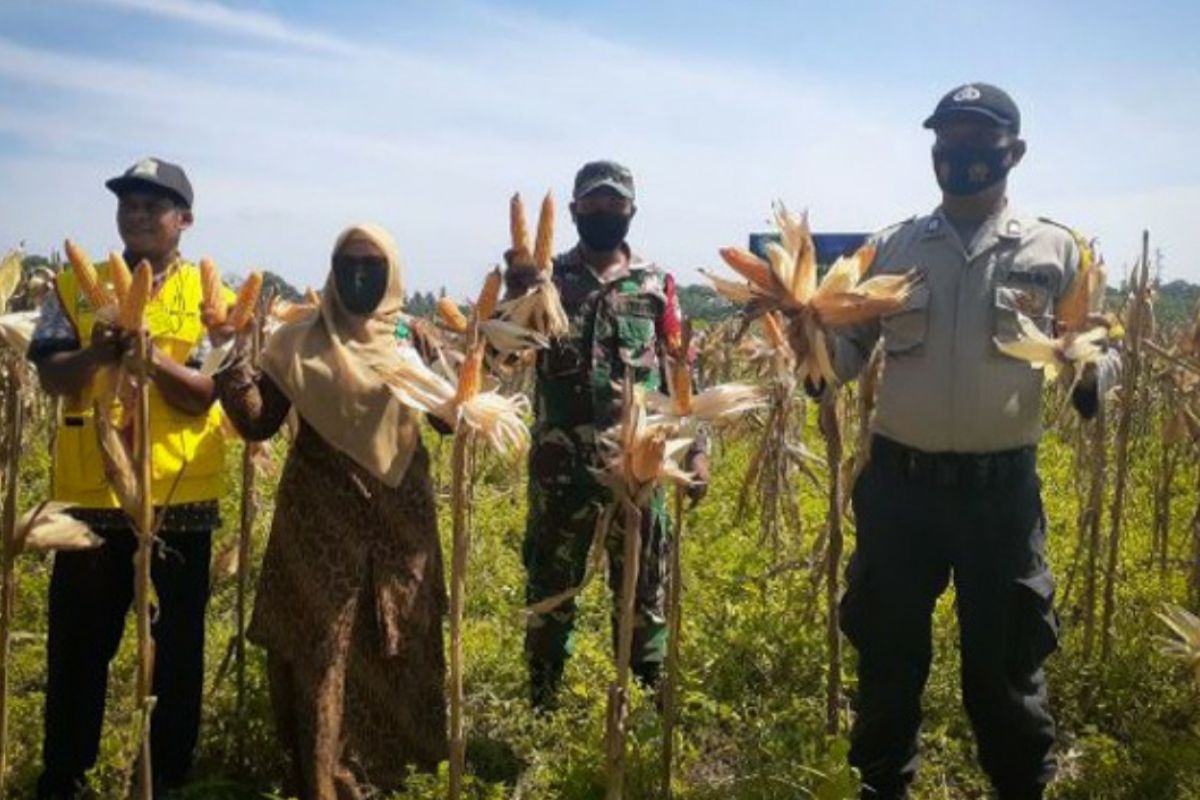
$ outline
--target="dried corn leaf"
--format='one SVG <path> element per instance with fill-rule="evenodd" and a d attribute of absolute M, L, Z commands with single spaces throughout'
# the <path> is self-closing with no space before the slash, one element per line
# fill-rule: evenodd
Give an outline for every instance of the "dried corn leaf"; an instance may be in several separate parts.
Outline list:
<path fill-rule="evenodd" d="M 97 548 L 105 542 L 84 523 L 66 513 L 73 505 L 65 503 L 51 502 L 42 504 L 23 515 L 17 522 L 15 534 L 15 552 L 77 551 Z"/>
<path fill-rule="evenodd" d="M 106 480 L 116 496 L 121 508 L 134 520 L 138 519 L 141 512 L 138 485 L 131 458 L 121 437 L 110 421 L 103 408 L 97 403 L 94 407 L 94 420 L 103 469 Z"/>

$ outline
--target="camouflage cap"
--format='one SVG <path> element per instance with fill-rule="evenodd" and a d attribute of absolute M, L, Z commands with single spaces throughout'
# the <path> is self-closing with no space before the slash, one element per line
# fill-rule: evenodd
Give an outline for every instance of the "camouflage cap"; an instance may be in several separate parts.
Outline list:
<path fill-rule="evenodd" d="M 610 188 L 629 200 L 635 200 L 634 180 L 631 171 L 626 167 L 614 161 L 602 160 L 586 163 L 576 174 L 573 192 L 573 198 L 578 199 L 604 187 Z"/>

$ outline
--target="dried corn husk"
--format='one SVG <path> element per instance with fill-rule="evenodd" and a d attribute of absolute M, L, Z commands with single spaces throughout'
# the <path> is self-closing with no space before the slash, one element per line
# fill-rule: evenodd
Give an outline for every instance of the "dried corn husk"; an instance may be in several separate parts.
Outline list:
<path fill-rule="evenodd" d="M 751 318 L 773 310 L 783 310 L 789 314 L 794 334 L 807 340 L 803 358 L 797 366 L 804 378 L 836 382 L 826 340 L 825 328 L 862 323 L 902 309 L 920 277 L 915 271 L 899 275 L 884 275 L 862 280 L 874 259 L 875 249 L 869 244 L 850 256 L 840 258 L 819 282 L 816 260 L 807 214 L 792 214 L 781 202 L 773 205 L 773 215 L 781 240 L 767 244 L 767 261 L 739 248 L 723 248 L 720 252 L 727 264 L 749 281 L 748 285 L 711 278 L 718 292 L 734 302 L 746 305 Z M 780 339 L 777 320 L 766 324 L 773 348 Z"/>
<path fill-rule="evenodd" d="M 480 334 L 486 339 L 487 343 L 499 353 L 503 355 L 541 349 L 548 347 L 549 342 L 546 337 L 534 330 L 529 329 L 503 319 L 492 319 L 480 323 Z"/>
<path fill-rule="evenodd" d="M 129 454 L 123 441 L 100 404 L 96 403 L 94 407 L 94 421 L 105 477 L 117 498 L 121 508 L 133 519 L 139 519 L 140 507 L 138 483 Z"/>
<path fill-rule="evenodd" d="M 130 269 L 122 254 L 116 251 L 111 251 L 109 255 L 109 277 L 118 306 L 123 306 L 129 293 L 133 279 L 133 274 Z"/>
<path fill-rule="evenodd" d="M 776 284 L 772 277 L 770 264 L 749 251 L 738 247 L 727 247 L 719 249 L 719 253 L 725 262 L 740 275 L 750 282 L 752 292 L 763 293 L 768 293 L 776 289 Z"/>
<path fill-rule="evenodd" d="M 1169 604 L 1157 615 L 1173 632 L 1177 638 L 1166 643 L 1164 653 L 1183 661 L 1191 671 L 1196 682 L 1200 685 L 1200 617 L 1179 606 Z"/>
<path fill-rule="evenodd" d="M 134 332 L 141 330 L 144 319 L 144 311 L 151 292 L 153 279 L 152 267 L 148 261 L 142 260 L 135 270 L 124 301 L 120 306 L 117 323 L 123 330 Z"/>
<path fill-rule="evenodd" d="M 705 269 L 700 269 L 701 274 L 711 282 L 715 291 L 729 301 L 739 305 L 744 305 L 749 303 L 759 296 L 750 285 L 724 279 Z"/>
<path fill-rule="evenodd" d="M 83 249 L 69 239 L 64 242 L 64 249 L 74 272 L 80 290 L 94 308 L 98 309 L 114 304 L 114 299 L 100 282 L 94 267 L 90 258 Z"/>
<path fill-rule="evenodd" d="M 695 420 L 706 422 L 715 422 L 765 405 L 767 399 L 761 388 L 748 384 L 730 383 L 711 387 L 689 397 L 685 406 L 676 396 L 667 396 L 656 393 L 648 394 L 646 399 L 649 409 L 656 414 L 651 421 L 680 422 Z"/>
<path fill-rule="evenodd" d="M 566 335 L 569 330 L 569 320 L 562 306 L 560 294 L 555 284 L 548 278 L 537 283 L 524 295 L 499 305 L 499 311 L 505 320 L 519 327 L 531 330 L 545 337 L 556 338 Z"/>
<path fill-rule="evenodd" d="M 72 551 L 92 549 L 102 545 L 104 541 L 83 522 L 65 513 L 73 505 L 59 502 L 46 502 L 28 512 L 17 521 L 14 544 L 16 552 L 27 552 Z"/>
<path fill-rule="evenodd" d="M 1028 362 L 1033 368 L 1044 370 L 1047 380 L 1054 380 L 1064 366 L 1070 365 L 1074 368 L 1099 359 L 1103 353 L 1102 344 L 1109 334 L 1105 328 L 1099 327 L 1080 333 L 1068 333 L 1057 340 L 1048 336 L 1027 316 L 1017 312 L 1017 337 L 1011 341 L 995 340 L 995 344 L 1001 352 L 1014 358 Z"/>
<path fill-rule="evenodd" d="M 228 318 L 228 306 L 225 299 L 224 287 L 222 283 L 220 273 L 214 262 L 208 258 L 202 258 L 200 264 L 203 295 L 203 307 L 210 322 L 214 326 L 222 326 Z"/>
<path fill-rule="evenodd" d="M 7 308 L 8 303 L 19 285 L 23 274 L 22 267 L 23 254 L 21 250 L 15 249 L 4 256 L 0 263 L 0 313 L 4 312 Z"/>
<path fill-rule="evenodd" d="M 465 334 L 468 328 L 468 320 L 456 303 L 448 297 L 444 296 L 437 301 L 436 308 L 438 319 L 448 329 L 456 333 Z"/>
<path fill-rule="evenodd" d="M 428 367 L 412 347 L 401 347 L 398 353 L 399 357 L 387 371 L 380 373 L 386 384 L 400 402 L 420 412 L 436 415 L 455 428 L 460 419 L 482 434 L 499 453 L 506 454 L 514 450 L 523 451 L 527 448 L 529 439 L 524 417 L 529 411 L 528 399 L 521 395 L 505 397 L 493 391 L 483 390 L 482 347 L 474 349 L 460 367 L 457 385 Z"/>
<path fill-rule="evenodd" d="M 258 271 L 252 271 L 239 288 L 234 306 L 228 316 L 228 324 L 235 330 L 241 330 L 251 321 L 263 286 L 263 274 Z"/>
<path fill-rule="evenodd" d="M 22 311 L 0 315 L 0 338 L 6 346 L 23 356 L 27 352 L 40 315 L 40 311 Z"/>
<path fill-rule="evenodd" d="M 622 424 L 602 437 L 600 442 L 605 462 L 605 471 L 598 477 L 622 498 L 639 506 L 644 505 L 657 485 L 663 482 L 686 484 L 692 480 L 678 462 L 693 441 L 690 437 L 677 437 L 678 427 L 671 423 L 651 422 L 647 415 L 645 391 L 640 387 L 627 383 L 624 395 Z"/>

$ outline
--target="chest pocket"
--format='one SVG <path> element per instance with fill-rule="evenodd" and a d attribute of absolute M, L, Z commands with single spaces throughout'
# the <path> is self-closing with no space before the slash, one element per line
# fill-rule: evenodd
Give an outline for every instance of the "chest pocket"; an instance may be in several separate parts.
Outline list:
<path fill-rule="evenodd" d="M 1012 269 L 997 277 L 994 288 L 993 331 L 995 337 L 1002 341 L 1010 341 L 1018 335 L 1018 314 L 1026 316 L 1044 333 L 1052 336 L 1054 332 L 1054 281 L 1049 273 L 1033 269 Z"/>
<path fill-rule="evenodd" d="M 930 293 L 926 285 L 922 282 L 912 291 L 904 308 L 897 312 L 881 318 L 881 333 L 885 352 L 892 355 L 917 352 L 925 341 L 928 328 Z"/>
<path fill-rule="evenodd" d="M 660 310 L 652 299 L 644 296 L 616 296 L 613 302 L 613 313 L 615 325 L 615 344 L 619 361 L 626 366 L 633 368 L 635 381 L 642 382 L 657 370 L 658 364 L 656 325 Z"/>

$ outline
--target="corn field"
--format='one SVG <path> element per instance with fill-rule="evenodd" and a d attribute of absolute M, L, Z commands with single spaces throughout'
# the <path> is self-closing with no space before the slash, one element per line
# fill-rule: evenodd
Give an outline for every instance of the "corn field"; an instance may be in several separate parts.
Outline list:
<path fill-rule="evenodd" d="M 766 402 L 712 426 L 713 481 L 706 499 L 681 517 L 678 677 L 672 693 L 673 766 L 666 775 L 671 797 L 692 798 L 857 797 L 857 779 L 846 763 L 855 659 L 831 620 L 855 534 L 847 496 L 864 460 L 877 363 L 858 382 L 816 401 L 805 398 L 783 336 L 768 316 L 746 332 L 735 318 L 697 330 L 698 369 L 705 385 L 742 381 L 763 386 Z M 1060 738 L 1054 798 L 1200 798 L 1200 628 L 1185 610 L 1200 611 L 1200 313 L 1177 330 L 1154 326 L 1153 289 L 1143 269 L 1116 313 L 1125 321 L 1125 374 L 1096 420 L 1080 421 L 1060 384 L 1046 385 L 1044 438 L 1039 459 L 1063 631 L 1059 650 L 1046 665 Z M 567 671 L 561 709 L 544 717 L 530 712 L 522 647 L 524 464 L 509 448 L 424 432 L 435 459 L 445 560 L 470 562 L 455 590 L 455 681 L 460 681 L 465 774 L 414 775 L 401 798 L 465 797 L 580 800 L 606 796 L 613 677 L 608 600 L 601 580 L 583 588 L 579 644 Z M 208 616 L 205 711 L 194 779 L 184 798 L 278 798 L 283 757 L 272 734 L 264 654 L 239 637 L 270 523 L 275 485 L 289 443 L 282 437 L 261 450 L 229 446 Z M 52 557 L 26 542 L 35 526 L 19 519 L 47 498 L 55 411 L 6 333 L 0 454 L 4 454 L 4 699 L 0 725 L 7 725 L 5 784 L 9 797 L 31 797 L 40 762 L 48 584 Z M 988 797 L 959 698 L 957 632 L 951 591 L 934 615 L 935 660 L 925 698 L 924 761 L 914 795 L 923 799 Z M 139 747 L 138 645 L 133 616 L 112 669 L 100 762 L 90 778 L 97 797 L 126 797 Z M 622 688 L 624 797 L 664 797 L 663 721 L 651 698 L 633 684 Z M 464 405 L 480 389 L 464 387 L 474 363 L 449 394 L 426 397 L 429 404 Z M 503 331 L 481 329 L 491 311 L 460 320 L 472 343 Z M 19 309 L 28 281 L 9 289 L 10 309 Z"/>

